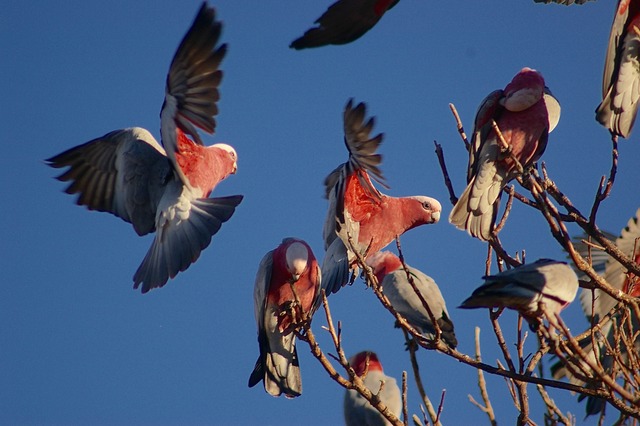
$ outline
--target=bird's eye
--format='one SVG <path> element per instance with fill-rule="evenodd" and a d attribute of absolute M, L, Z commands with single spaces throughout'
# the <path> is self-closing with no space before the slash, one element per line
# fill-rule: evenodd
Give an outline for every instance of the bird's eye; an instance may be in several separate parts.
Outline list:
<path fill-rule="evenodd" d="M 431 210 L 431 206 L 429 202 L 428 201 L 424 201 L 422 204 L 422 207 L 426 210 Z"/>

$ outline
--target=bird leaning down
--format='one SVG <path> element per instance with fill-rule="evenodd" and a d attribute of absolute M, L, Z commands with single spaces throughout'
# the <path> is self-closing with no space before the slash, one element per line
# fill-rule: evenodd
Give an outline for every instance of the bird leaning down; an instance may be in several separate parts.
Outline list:
<path fill-rule="evenodd" d="M 338 0 L 327 9 L 315 22 L 317 26 L 306 31 L 304 35 L 293 41 L 289 46 L 297 50 L 330 45 L 342 45 L 355 41 L 375 26 L 385 13 L 399 2 L 399 0 Z"/>
<path fill-rule="evenodd" d="M 302 394 L 302 384 L 296 346 L 295 331 L 306 318 L 311 318 L 316 309 L 321 287 L 321 272 L 317 261 L 309 245 L 303 240 L 292 238 L 285 238 L 279 246 L 265 255 L 260 264 L 256 277 L 254 289 L 254 312 L 257 325 L 260 354 L 250 377 L 248 385 L 252 387 L 263 380 L 265 391 L 274 396 L 279 396 L 284 393 L 287 398 L 294 398 Z"/>
<path fill-rule="evenodd" d="M 558 327 L 556 315 L 575 299 L 579 285 L 577 276 L 567 263 L 548 259 L 540 259 L 535 262 L 519 266 L 502 272 L 498 274 L 484 277 L 485 283 L 476 289 L 459 307 L 467 309 L 474 308 L 508 308 L 518 311 L 529 323 L 532 329 L 536 329 L 544 317 L 554 326 Z"/>
<path fill-rule="evenodd" d="M 622 311 L 618 311 L 613 315 L 609 314 L 616 306 L 619 301 L 599 289 L 582 289 L 580 296 L 582 309 L 590 324 L 601 324 L 600 330 L 595 332 L 597 348 L 594 348 L 591 335 L 580 342 L 583 351 L 589 360 L 597 365 L 598 361 L 608 375 L 612 373 L 614 361 L 620 364 L 625 364 L 626 368 L 633 369 L 628 363 L 627 345 L 619 345 L 622 315 Z M 633 297 L 640 297 L 640 278 L 630 272 L 619 262 L 604 252 L 579 241 L 574 241 L 574 246 L 585 259 L 591 256 L 593 269 L 601 275 L 613 288 Z M 615 240 L 616 247 L 625 255 L 633 259 L 636 263 L 640 263 L 640 248 L 637 241 L 640 236 L 640 210 L 639 208 Z M 557 361 L 551 368 L 552 375 L 557 380 L 566 376 L 570 383 L 582 386 L 586 384 L 582 377 L 577 376 L 561 361 Z M 602 398 L 588 397 L 586 407 L 586 416 L 598 414 L 603 411 L 606 404 Z M 631 309 L 631 334 L 635 334 L 634 342 L 636 354 L 640 355 L 640 320 Z M 581 365 L 579 370 L 585 377 L 589 377 L 597 383 L 601 383 L 600 379 L 586 363 L 578 361 Z M 620 355 L 614 355 L 606 348 L 620 348 Z M 612 326 L 615 321 L 618 327 Z M 581 394 L 578 400 L 584 399 Z"/>
<path fill-rule="evenodd" d="M 398 198 L 385 195 L 378 191 L 372 183 L 370 176 L 386 187 L 379 165 L 383 157 L 375 152 L 382 141 L 382 133 L 371 138 L 370 134 L 374 125 L 374 117 L 365 121 L 366 113 L 365 104 L 359 103 L 354 107 L 353 100 L 349 100 L 344 111 L 344 142 L 349 152 L 349 159 L 329 174 L 325 180 L 325 196 L 330 201 L 323 232 L 325 255 L 322 266 L 323 286 L 328 295 L 336 292 L 343 286 L 354 281 L 359 270 L 355 253 L 350 248 L 349 237 L 351 237 L 355 248 L 361 256 L 379 251 L 404 232 L 418 226 L 438 222 L 442 208 L 437 200 L 424 196 L 415 196 Z"/>
<path fill-rule="evenodd" d="M 216 20 L 214 9 L 203 3 L 192 25 L 180 44 L 170 65 L 166 83 L 165 97 L 160 114 L 161 146 L 147 130 L 137 127 L 116 130 L 46 160 L 54 168 L 70 167 L 57 178 L 71 183 L 64 192 L 78 194 L 77 205 L 86 205 L 89 210 L 108 212 L 132 224 L 139 237 L 156 231 L 155 239 L 133 278 L 135 288 L 141 287 L 142 294 L 162 285 L 195 262 L 225 221 L 230 219 L 243 197 L 239 195 L 214 198 L 208 198 L 219 182 L 237 171 L 237 153 L 230 145 L 221 144 L 205 147 L 196 127 L 213 134 L 216 126 L 214 116 L 218 114 L 219 85 L 223 76 L 219 66 L 226 53 L 226 44 L 218 45 L 222 24 Z"/>
<path fill-rule="evenodd" d="M 413 327 L 425 337 L 432 340 L 435 338 L 435 328 L 428 313 L 421 300 L 412 287 L 399 257 L 388 251 L 382 251 L 369 256 L 366 262 L 372 269 L 383 291 L 396 311 L 404 317 L 409 323 Z M 457 341 L 454 330 L 454 325 L 450 318 L 444 299 L 439 288 L 433 279 L 419 270 L 407 265 L 407 269 L 416 287 L 435 318 L 443 340 L 450 348 L 455 349 L 457 345 Z"/>
<path fill-rule="evenodd" d="M 474 129 L 470 146 L 466 188 L 450 213 L 449 222 L 458 228 L 483 241 L 489 240 L 493 231 L 502 190 L 505 186 L 538 160 L 546 148 L 548 135 L 558 123 L 560 114 L 560 105 L 547 89 L 541 73 L 529 68 L 523 68 L 503 90 L 496 90 L 485 98 L 478 109 L 474 122 Z M 505 152 L 492 125 L 492 120 L 496 122 L 506 142 L 510 146 L 509 151 Z M 524 170 L 520 170 L 513 158 L 517 159 Z"/>
<path fill-rule="evenodd" d="M 373 394 L 377 394 L 383 404 L 399 419 L 402 408 L 402 404 L 400 391 L 395 378 L 386 375 L 376 354 L 369 351 L 363 351 L 353 356 L 349 362 L 356 375 L 362 378 L 364 384 Z M 392 424 L 359 393 L 352 388 L 345 391 L 343 407 L 346 426 L 356 426 L 367 425 L 384 426 Z"/>
<path fill-rule="evenodd" d="M 602 101 L 596 110 L 596 120 L 616 135 L 629 138 L 636 118 L 640 99 L 640 69 L 638 65 L 640 53 L 640 2 L 633 0 L 619 0 L 615 13 L 606 54 L 603 76 Z"/>

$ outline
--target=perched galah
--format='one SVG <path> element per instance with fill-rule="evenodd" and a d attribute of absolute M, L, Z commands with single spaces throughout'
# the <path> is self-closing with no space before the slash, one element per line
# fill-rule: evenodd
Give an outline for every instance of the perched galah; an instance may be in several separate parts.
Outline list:
<path fill-rule="evenodd" d="M 284 393 L 287 398 L 293 398 L 302 394 L 302 387 L 300 371 L 296 347 L 296 339 L 294 331 L 306 317 L 310 318 L 313 313 L 320 294 L 321 280 L 321 272 L 317 261 L 309 245 L 303 240 L 292 238 L 285 238 L 279 246 L 265 255 L 260 264 L 256 277 L 254 291 L 254 310 L 258 331 L 260 355 L 250 376 L 248 386 L 252 387 L 263 380 L 265 391 L 274 396 L 279 396 Z"/>
<path fill-rule="evenodd" d="M 489 240 L 494 226 L 501 193 L 506 184 L 520 174 L 519 169 L 508 153 L 504 151 L 492 126 L 492 118 L 496 122 L 513 155 L 525 169 L 540 158 L 546 147 L 548 134 L 559 121 L 560 106 L 545 86 L 544 79 L 540 73 L 530 68 L 523 68 L 503 90 L 497 90 L 488 95 L 482 103 L 476 115 L 472 140 L 469 150 L 469 162 L 467 178 L 468 185 L 460 197 L 450 214 L 449 221 L 458 228 L 483 241 Z M 549 93 L 545 97 L 545 90 Z"/>
<path fill-rule="evenodd" d="M 640 297 L 640 278 L 629 272 L 617 261 L 604 252 L 593 247 L 589 248 L 586 244 L 574 241 L 574 245 L 585 259 L 590 253 L 592 260 L 592 267 L 597 272 L 614 288 L 634 297 Z M 617 305 L 618 301 L 601 290 L 582 289 L 580 299 L 583 311 L 590 323 L 599 323 Z M 640 263 L 640 208 L 630 220 L 615 241 L 617 248 L 624 254 L 633 258 L 636 263 Z M 601 366 L 606 367 L 605 371 L 610 372 L 613 361 L 611 354 L 606 354 L 606 346 L 603 342 L 595 352 L 592 340 L 590 336 L 581 342 L 584 351 L 589 359 L 595 363 L 598 357 L 597 353 L 601 354 Z M 572 373 L 562 362 L 558 361 L 551 368 L 553 377 L 557 380 L 566 377 L 572 383 L 578 385 L 585 385 L 584 381 Z M 607 339 L 610 347 L 616 347 L 615 341 L 615 333 L 612 327 L 614 323 L 610 320 L 603 323 L 596 335 Z M 599 414 L 605 405 L 602 399 L 589 397 L 586 409 L 588 415 Z M 640 330 L 638 317 L 632 316 L 632 322 L 635 330 Z M 637 349 L 640 353 L 640 338 L 636 343 Z M 626 353 L 626 348 L 622 344 L 621 351 Z M 589 365 L 584 365 L 585 370 L 590 371 Z M 575 271 L 580 275 L 580 271 Z M 623 355 L 622 359 L 626 359 Z"/>
<path fill-rule="evenodd" d="M 219 65 L 226 53 L 226 44 L 216 47 L 221 31 L 221 23 L 215 19 L 215 11 L 203 3 L 193 23 L 178 48 L 169 69 L 164 102 L 160 111 L 162 147 L 146 129 L 136 127 L 117 130 L 66 151 L 47 160 L 50 166 L 57 168 L 70 167 L 57 179 L 72 182 L 65 190 L 70 194 L 79 193 L 77 204 L 87 206 L 89 210 L 109 212 L 132 224 L 137 234 L 141 236 L 155 231 L 156 235 L 152 245 L 133 278 L 135 289 L 142 284 L 142 293 L 162 286 L 171 278 L 197 260 L 201 251 L 209 245 L 212 237 L 232 215 L 243 197 L 239 195 L 219 198 L 207 198 L 217 184 L 237 170 L 237 154 L 231 146 L 223 144 L 204 147 L 196 127 L 213 134 L 216 124 L 214 118 L 217 113 L 218 89 L 222 76 Z"/>
<path fill-rule="evenodd" d="M 541 259 L 535 262 L 527 264 L 490 276 L 483 277 L 485 283 L 479 287 L 461 304 L 459 308 L 509 308 L 517 311 L 528 321 L 532 328 L 536 328 L 541 317 L 546 316 L 550 324 L 557 325 L 555 317 L 564 308 L 575 299 L 578 288 L 578 279 L 575 273 L 567 263 L 548 259 Z"/>
<path fill-rule="evenodd" d="M 374 117 L 365 121 L 366 107 L 362 102 L 353 107 L 353 100 L 349 100 L 344 111 L 344 120 L 345 144 L 349 152 L 349 158 L 347 162 L 340 165 L 325 179 L 326 195 L 329 201 L 329 208 L 323 231 L 326 252 L 322 267 L 323 285 L 328 294 L 337 292 L 343 285 L 353 282 L 359 269 L 356 263 L 356 257 L 349 247 L 349 235 L 352 239 L 355 247 L 363 256 L 379 251 L 404 232 L 420 225 L 435 223 L 440 219 L 441 205 L 437 200 L 424 196 L 417 196 L 398 198 L 388 196 L 379 192 L 372 184 L 369 173 L 373 174 L 374 179 L 383 184 L 384 179 L 378 166 L 381 162 L 381 155 L 375 153 L 382 140 L 382 133 L 371 138 L 370 134 L 374 125 Z"/>
<path fill-rule="evenodd" d="M 290 47 L 298 50 L 306 48 L 318 47 L 332 44 L 337 46 L 355 41 L 371 29 L 381 18 L 385 12 L 397 4 L 400 0 L 338 0 L 326 10 L 324 14 L 314 22 L 319 26 L 307 30 L 304 35 L 291 43 Z"/>
<path fill-rule="evenodd" d="M 640 2 L 636 0 L 619 0 L 614 17 L 605 61 L 602 92 L 603 100 L 596 110 L 596 120 L 614 134 L 628 138 L 632 130 L 637 113 L 640 94 Z"/>
<path fill-rule="evenodd" d="M 429 339 L 433 339 L 435 335 L 435 330 L 429 314 L 408 280 L 407 275 L 398 256 L 388 251 L 382 251 L 369 256 L 366 262 L 372 269 L 385 294 L 396 311 L 402 315 L 416 330 Z M 410 275 L 416 287 L 426 302 L 435 318 L 442 333 L 442 339 L 453 349 L 458 345 L 454 330 L 454 326 L 449 316 L 444 299 L 439 288 L 433 279 L 417 269 L 407 266 Z"/>
<path fill-rule="evenodd" d="M 352 357 L 349 362 L 357 375 L 362 378 L 365 386 L 374 394 L 378 394 L 379 398 L 396 417 L 400 418 L 402 406 L 400 390 L 395 379 L 385 375 L 381 364 L 376 354 L 369 351 L 363 351 Z M 356 390 L 350 389 L 345 392 L 343 408 L 346 426 L 382 426 L 392 424 L 361 395 Z"/>

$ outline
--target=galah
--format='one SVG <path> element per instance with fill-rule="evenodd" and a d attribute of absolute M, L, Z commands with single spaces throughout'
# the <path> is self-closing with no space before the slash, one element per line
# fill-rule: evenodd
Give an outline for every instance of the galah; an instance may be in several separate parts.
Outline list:
<path fill-rule="evenodd" d="M 302 394 L 302 384 L 296 346 L 295 331 L 306 318 L 310 318 L 314 311 L 320 294 L 321 282 L 321 272 L 317 261 L 310 247 L 305 241 L 294 238 L 285 238 L 279 246 L 265 255 L 260 264 L 256 277 L 254 291 L 254 310 L 257 326 L 260 355 L 250 376 L 248 386 L 252 387 L 263 380 L 266 392 L 277 397 L 284 393 L 287 398 L 294 398 Z"/>
<path fill-rule="evenodd" d="M 640 278 L 626 270 L 619 262 L 602 251 L 579 242 L 574 242 L 574 246 L 585 259 L 591 253 L 593 269 L 600 274 L 613 288 L 621 291 L 633 297 L 640 297 Z M 599 289 L 582 289 L 580 299 L 583 311 L 590 323 L 598 323 L 617 306 L 618 301 Z M 640 263 L 640 209 L 637 209 L 635 216 L 631 218 L 616 239 L 615 244 L 622 253 L 632 258 L 636 263 Z M 606 353 L 606 346 L 602 344 L 595 350 L 592 339 L 588 337 L 581 342 L 583 351 L 594 364 L 600 353 L 600 362 L 607 372 L 611 372 L 613 361 L 611 354 Z M 566 377 L 572 383 L 581 386 L 585 384 L 582 378 L 574 375 L 560 360 L 551 367 L 553 377 L 557 380 Z M 596 336 L 607 339 L 611 348 L 617 347 L 612 320 L 604 321 Z M 586 409 L 588 415 L 598 414 L 605 406 L 603 399 L 589 397 Z M 640 330 L 640 320 L 632 315 L 632 323 L 636 331 Z M 626 348 L 623 344 L 620 349 L 623 353 L 621 359 L 625 359 Z M 640 338 L 636 342 L 636 350 L 640 355 Z M 585 363 L 582 367 L 590 372 L 590 367 Z"/>
<path fill-rule="evenodd" d="M 381 19 L 385 12 L 397 4 L 400 0 L 338 0 L 327 9 L 322 16 L 315 21 L 316 26 L 306 31 L 303 36 L 293 41 L 289 46 L 297 50 L 328 45 L 341 45 L 355 41 L 371 29 Z"/>
<path fill-rule="evenodd" d="M 355 373 L 363 380 L 364 384 L 373 394 L 377 394 L 380 399 L 395 416 L 400 418 L 402 407 L 400 390 L 395 379 L 384 374 L 382 366 L 376 354 L 370 351 L 363 351 L 353 356 L 349 362 Z M 386 418 L 363 397 L 356 390 L 349 389 L 345 392 L 343 408 L 346 426 L 382 426 L 391 424 Z"/>
<path fill-rule="evenodd" d="M 402 315 L 416 330 L 429 339 L 435 339 L 435 329 L 428 313 L 409 281 L 406 273 L 398 256 L 388 251 L 382 251 L 369 256 L 366 262 L 372 269 L 385 294 L 396 311 Z M 458 345 L 454 330 L 454 326 L 449 316 L 444 299 L 439 288 L 433 279 L 419 270 L 406 265 L 416 287 L 429 307 L 436 320 L 441 332 L 442 339 L 453 349 Z"/>
<path fill-rule="evenodd" d="M 328 294 L 337 292 L 343 285 L 353 282 L 359 270 L 355 253 L 349 247 L 349 236 L 362 256 L 379 251 L 404 232 L 420 225 L 436 223 L 440 219 L 441 205 L 437 200 L 424 196 L 415 196 L 398 198 L 385 195 L 378 191 L 372 183 L 369 173 L 380 183 L 384 185 L 384 178 L 378 166 L 381 162 L 381 155 L 375 153 L 383 138 L 382 133 L 370 138 L 374 123 L 374 117 L 365 121 L 366 111 L 365 104 L 360 103 L 354 107 L 353 100 L 349 100 L 344 111 L 344 140 L 349 153 L 349 160 L 337 167 L 325 180 L 325 195 L 329 202 L 329 207 L 323 231 L 326 252 L 322 267 L 323 285 Z"/>
<path fill-rule="evenodd" d="M 570 303 L 575 299 L 578 288 L 578 279 L 575 273 L 567 263 L 548 259 L 540 260 L 504 271 L 498 274 L 484 277 L 485 283 L 476 289 L 459 307 L 464 308 L 508 308 L 518 311 L 530 324 L 535 329 L 544 315 L 552 325 L 558 325 L 555 316 Z"/>
<path fill-rule="evenodd" d="M 636 0 L 619 0 L 613 20 L 605 61 L 602 92 L 603 100 L 596 110 L 596 120 L 610 130 L 613 134 L 628 138 L 632 130 L 637 113 L 640 94 L 640 2 Z"/>
<path fill-rule="evenodd" d="M 62 181 L 71 181 L 65 192 L 72 194 L 78 193 L 77 205 L 86 205 L 88 209 L 111 213 L 132 224 L 137 234 L 141 236 L 156 231 L 155 239 L 133 278 L 135 288 L 141 287 L 142 293 L 163 285 L 171 278 L 197 260 L 202 250 L 209 245 L 212 237 L 232 215 L 243 197 L 239 195 L 215 198 L 208 198 L 218 183 L 237 170 L 237 153 L 230 145 L 220 143 L 205 148 L 196 127 L 213 134 L 216 123 L 213 117 L 218 114 L 219 86 L 222 76 L 219 66 L 226 53 L 226 43 L 217 47 L 222 25 L 216 19 L 214 9 L 203 3 L 191 27 L 180 44 L 170 65 L 160 117 L 161 146 L 147 130 L 137 127 L 116 130 L 46 160 L 54 168 L 70 167 L 57 178 Z"/>
<path fill-rule="evenodd" d="M 546 4 L 551 3 L 555 3 L 563 5 L 569 5 L 576 4 L 580 5 L 585 3 L 588 1 L 596 1 L 594 0 L 534 0 L 535 3 L 544 3 Z"/>
<path fill-rule="evenodd" d="M 530 68 L 523 68 L 503 90 L 496 90 L 486 97 L 479 108 L 475 118 L 472 140 L 469 150 L 469 163 L 467 177 L 468 185 L 450 213 L 449 220 L 456 227 L 483 241 L 490 240 L 494 226 L 501 193 L 506 184 L 520 174 L 517 164 L 508 153 L 504 151 L 492 126 L 492 119 L 496 122 L 512 154 L 525 170 L 538 160 L 545 150 L 549 133 L 559 121 L 560 106 L 545 86 L 544 79 L 540 73 Z"/>

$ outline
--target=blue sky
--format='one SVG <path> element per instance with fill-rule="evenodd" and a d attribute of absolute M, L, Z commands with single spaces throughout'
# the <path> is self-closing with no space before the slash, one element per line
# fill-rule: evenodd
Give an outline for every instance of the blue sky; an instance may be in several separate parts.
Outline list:
<path fill-rule="evenodd" d="M 382 168 L 394 196 L 423 194 L 440 199 L 444 209 L 442 222 L 410 231 L 401 239 L 408 263 L 432 276 L 439 284 L 453 318 L 461 351 L 472 355 L 474 326 L 481 327 L 484 360 L 492 363 L 499 357 L 486 312 L 455 309 L 481 281 L 487 247 L 446 222 L 451 207 L 433 148 L 434 139 L 443 145 L 456 192 L 462 192 L 467 158 L 447 104 L 454 102 L 469 132 L 478 103 L 492 90 L 504 87 L 523 65 L 539 69 L 564 108 L 544 156 L 551 175 L 579 208 L 588 213 L 599 180 L 610 168 L 609 133 L 594 121 L 594 110 L 600 99 L 602 66 L 615 2 L 602 0 L 581 6 L 538 5 L 529 0 L 466 2 L 403 0 L 370 32 L 353 44 L 295 52 L 288 47 L 332 2 L 304 0 L 269 2 L 222 0 L 212 3 L 224 23 L 223 41 L 228 43 L 216 136 L 204 136 L 205 143 L 227 142 L 237 148 L 239 171 L 217 187 L 215 195 L 245 194 L 245 200 L 196 263 L 161 289 L 142 295 L 132 289 L 132 278 L 153 237 L 138 238 L 130 225 L 113 216 L 77 207 L 44 159 L 120 127 L 143 126 L 159 138 L 159 115 L 167 70 L 175 50 L 199 9 L 199 1 L 109 2 L 7 2 L 0 17 L 0 49 L 2 56 L 4 155 L 0 157 L 0 181 L 4 219 L 0 224 L 0 266 L 3 272 L 0 299 L 0 424 L 21 424 L 336 424 L 342 422 L 342 389 L 328 378 L 303 343 L 299 345 L 304 394 L 295 400 L 276 399 L 246 384 L 258 353 L 251 295 L 260 258 L 287 236 L 303 237 L 322 258 L 321 231 L 327 208 L 322 185 L 325 176 L 348 157 L 342 141 L 342 110 L 349 97 L 367 102 L 370 114 L 377 116 L 376 130 L 385 133 Z M 349 355 L 364 349 L 377 351 L 387 373 L 399 378 L 410 366 L 401 334 L 370 291 L 359 281 L 330 298 L 334 319 L 342 321 L 344 344 Z M 462 425 L 483 417 L 467 400 L 468 393 L 478 398 L 476 371 L 435 352 L 418 351 L 427 391 L 434 401 L 447 389 L 442 422 Z M 612 196 L 601 206 L 600 226 L 618 233 L 638 207 L 637 191 L 640 169 L 631 161 L 640 155 L 638 128 L 629 141 L 621 141 L 619 172 Z M 501 237 L 510 253 L 526 248 L 528 259 L 564 257 L 538 214 L 516 204 Z M 517 415 L 502 379 L 488 376 L 489 390 L 500 421 L 511 423 Z M 583 418 L 583 409 L 570 394 L 550 390 L 562 409 Z M 562 315 L 577 334 L 587 325 L 576 302 Z M 321 314 L 313 323 L 324 349 L 332 352 Z M 534 420 L 542 424 L 542 409 L 534 388 L 529 386 Z M 501 319 L 507 340 L 515 342 L 515 315 Z M 418 413 L 419 396 L 410 386 L 410 413 Z"/>

